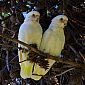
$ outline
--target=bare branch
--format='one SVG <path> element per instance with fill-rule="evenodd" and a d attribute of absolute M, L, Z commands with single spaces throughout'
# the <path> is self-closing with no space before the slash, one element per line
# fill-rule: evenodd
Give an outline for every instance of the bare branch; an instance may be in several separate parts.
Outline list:
<path fill-rule="evenodd" d="M 6 35 L 0 34 L 0 36 L 7 39 L 16 43 L 18 43 L 24 46 L 37 53 L 38 53 L 40 52 L 27 44 L 21 41 L 10 37 Z"/>
<path fill-rule="evenodd" d="M 59 62 L 71 65 L 75 67 L 80 68 L 80 67 L 83 68 L 85 67 L 85 64 L 79 63 L 74 62 L 69 60 L 62 60 L 64 59 L 57 57 L 59 56 L 54 56 L 44 53 L 43 53 L 40 51 L 34 48 L 23 42 L 13 38 L 11 38 L 5 35 L 0 34 L 0 36 L 9 40 L 23 45 L 27 47 L 28 48 L 30 48 L 30 50 L 35 52 L 39 54 L 40 55 L 47 56 L 48 59 L 51 59 L 56 61 Z M 23 60 L 22 62 L 24 62 Z M 25 59 L 25 61 L 26 61 L 26 60 Z M 21 63 L 21 62 L 20 61 L 20 63 Z"/>

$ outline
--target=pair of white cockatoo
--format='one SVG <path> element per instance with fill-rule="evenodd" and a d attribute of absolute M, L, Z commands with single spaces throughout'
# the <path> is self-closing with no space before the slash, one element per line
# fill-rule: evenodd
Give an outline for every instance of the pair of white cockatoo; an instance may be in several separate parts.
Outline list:
<path fill-rule="evenodd" d="M 41 25 L 39 23 L 40 13 L 36 11 L 32 11 L 28 13 L 25 19 L 23 24 L 21 26 L 19 30 L 18 39 L 19 40 L 30 45 L 31 44 L 36 44 L 38 49 L 45 53 L 49 53 L 49 54 L 54 56 L 58 56 L 60 55 L 63 48 L 64 48 L 65 40 L 64 30 L 63 28 L 67 25 L 68 19 L 65 15 L 59 15 L 53 18 L 51 23 L 49 27 L 45 32 L 46 33 L 42 34 L 43 33 Z M 20 74 L 22 78 L 26 79 L 27 78 L 31 78 L 35 80 L 40 80 L 42 76 L 43 76 L 49 71 L 52 66 L 56 61 L 51 59 L 48 59 L 49 66 L 48 69 L 41 68 L 38 64 L 34 63 L 36 64 L 34 65 L 35 64 L 29 61 L 30 60 L 26 61 L 23 60 L 25 60 L 29 58 L 29 52 L 25 52 L 22 50 L 18 50 L 19 60 L 19 62 L 23 61 L 24 62 L 20 63 L 21 71 L 20 69 Z M 26 49 L 30 49 L 20 44 L 18 44 L 18 46 Z M 33 75 L 33 74 L 37 74 L 38 75 Z"/>

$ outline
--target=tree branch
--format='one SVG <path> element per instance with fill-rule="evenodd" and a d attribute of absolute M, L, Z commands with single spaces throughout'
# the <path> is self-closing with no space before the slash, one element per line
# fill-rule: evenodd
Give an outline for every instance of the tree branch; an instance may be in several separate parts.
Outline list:
<path fill-rule="evenodd" d="M 37 53 L 38 53 L 40 52 L 27 44 L 21 41 L 10 37 L 6 35 L 0 34 L 1 37 L 4 38 L 5 38 L 16 43 L 18 43 L 30 49 L 27 50 L 31 50 Z"/>
<path fill-rule="evenodd" d="M 68 64 L 78 68 L 84 68 L 85 66 L 85 64 L 79 63 L 74 62 L 70 60 L 65 60 L 57 56 L 53 56 L 45 53 L 43 53 L 40 51 L 34 48 L 23 42 L 13 38 L 11 38 L 5 35 L 1 34 L 0 35 L 0 36 L 14 42 L 17 43 L 21 44 L 27 47 L 28 48 L 30 48 L 30 50 L 35 52 L 39 54 L 40 55 L 46 56 L 47 54 L 47 58 L 50 59 L 54 60 L 58 62 L 65 63 L 63 64 Z M 23 62 L 23 61 L 22 60 L 22 62 Z M 21 63 L 21 62 L 20 61 L 20 63 Z"/>

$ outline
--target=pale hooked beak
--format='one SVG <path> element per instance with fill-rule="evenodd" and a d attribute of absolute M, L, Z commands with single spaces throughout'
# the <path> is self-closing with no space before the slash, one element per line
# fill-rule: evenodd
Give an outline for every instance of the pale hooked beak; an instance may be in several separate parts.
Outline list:
<path fill-rule="evenodd" d="M 64 26 L 67 26 L 68 20 L 65 20 L 64 22 Z"/>
<path fill-rule="evenodd" d="M 67 26 L 67 23 L 64 23 L 64 26 Z"/>
<path fill-rule="evenodd" d="M 38 19 L 37 17 L 36 22 L 39 22 L 39 18 Z"/>

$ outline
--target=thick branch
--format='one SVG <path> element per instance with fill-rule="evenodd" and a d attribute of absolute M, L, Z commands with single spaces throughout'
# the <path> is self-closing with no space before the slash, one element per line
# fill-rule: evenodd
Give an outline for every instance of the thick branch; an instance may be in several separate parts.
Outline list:
<path fill-rule="evenodd" d="M 38 53 L 40 52 L 27 44 L 21 41 L 10 37 L 6 35 L 0 34 L 0 36 L 7 39 L 16 43 L 18 43 L 24 46 L 25 46 L 31 50 L 37 53 Z"/>
<path fill-rule="evenodd" d="M 69 60 L 65 60 L 61 58 L 54 56 L 48 56 L 47 58 L 54 60 L 58 62 L 65 63 L 63 64 L 68 64 L 78 68 L 84 68 L 85 66 L 85 64 L 82 64 L 77 62 L 77 63 Z"/>
<path fill-rule="evenodd" d="M 41 55 L 46 56 L 47 55 L 48 60 L 49 59 L 55 60 L 55 61 L 67 64 L 71 65 L 75 67 L 80 68 L 80 67 L 83 68 L 85 67 L 85 64 L 78 63 L 68 60 L 62 60 L 64 59 L 57 57 L 59 56 L 54 56 L 47 54 L 45 55 L 45 54 L 46 53 L 42 53 L 38 50 L 34 48 L 23 42 L 13 38 L 11 38 L 5 35 L 0 34 L 0 36 L 9 40 L 23 45 L 27 47 L 28 48 L 30 48 L 30 50 L 35 52 L 39 54 L 40 55 Z"/>

